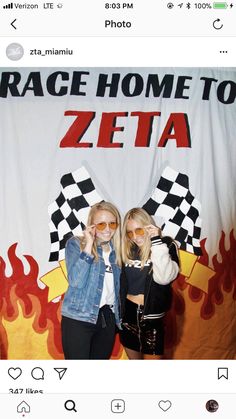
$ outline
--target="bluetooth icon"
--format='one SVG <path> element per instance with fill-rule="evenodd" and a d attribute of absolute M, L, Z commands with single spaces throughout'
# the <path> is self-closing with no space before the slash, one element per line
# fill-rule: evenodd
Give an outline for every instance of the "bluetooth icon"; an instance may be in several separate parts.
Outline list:
<path fill-rule="evenodd" d="M 186 6 L 189 10 L 191 7 L 191 3 L 188 2 L 186 5 Z"/>

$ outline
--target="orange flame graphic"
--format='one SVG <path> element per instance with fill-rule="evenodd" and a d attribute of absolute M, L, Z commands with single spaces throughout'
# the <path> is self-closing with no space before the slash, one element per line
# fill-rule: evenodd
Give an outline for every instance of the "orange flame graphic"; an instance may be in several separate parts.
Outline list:
<path fill-rule="evenodd" d="M 219 244 L 219 248 L 222 259 L 219 263 L 216 255 L 213 256 L 212 261 L 215 274 L 209 279 L 207 292 L 186 282 L 186 278 L 181 273 L 173 284 L 173 302 L 171 311 L 166 315 L 166 346 L 168 350 L 168 358 L 172 358 L 171 354 L 173 347 L 179 344 L 181 339 L 181 330 L 185 321 L 186 311 L 186 304 L 191 302 L 200 304 L 200 314 L 199 319 L 207 320 L 211 320 L 214 316 L 217 306 L 223 305 L 226 296 L 232 294 L 232 300 L 236 300 L 236 240 L 232 230 L 229 237 L 230 245 L 227 251 L 225 247 L 225 233 L 222 232 Z M 202 240 L 201 245 L 203 255 L 199 258 L 199 262 L 206 266 L 209 264 L 209 256 L 206 251 L 205 246 L 206 240 Z"/>
<path fill-rule="evenodd" d="M 47 303 L 47 289 L 40 289 L 37 284 L 37 280 L 39 269 L 36 261 L 31 255 L 23 255 L 30 267 L 29 273 L 25 274 L 22 261 L 17 257 L 16 252 L 17 242 L 8 249 L 8 257 L 13 270 L 12 275 L 7 277 L 5 273 L 6 265 L 2 257 L 0 257 L 0 279 L 1 283 L 0 292 L 0 309 L 2 320 L 13 322 L 19 317 L 19 307 L 21 308 L 24 318 L 28 319 L 34 316 L 32 326 L 36 334 L 41 334 L 48 330 L 47 347 L 45 351 L 49 353 L 52 358 L 62 358 L 62 354 L 60 332 L 60 311 L 59 309 L 60 303 Z M 8 340 L 7 331 L 1 321 L 1 359 L 7 359 L 9 341 Z"/>

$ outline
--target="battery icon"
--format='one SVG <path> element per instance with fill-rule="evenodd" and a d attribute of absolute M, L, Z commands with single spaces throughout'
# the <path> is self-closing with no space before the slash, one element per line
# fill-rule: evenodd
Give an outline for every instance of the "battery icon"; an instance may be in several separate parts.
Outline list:
<path fill-rule="evenodd" d="M 225 2 L 214 2 L 213 4 L 213 8 L 216 9 L 226 9 L 228 6 L 229 5 Z"/>

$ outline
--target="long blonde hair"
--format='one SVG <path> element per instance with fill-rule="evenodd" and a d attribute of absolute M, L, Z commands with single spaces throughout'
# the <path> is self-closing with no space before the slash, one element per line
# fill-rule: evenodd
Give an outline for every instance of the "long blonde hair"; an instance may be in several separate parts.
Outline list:
<path fill-rule="evenodd" d="M 116 255 L 116 262 L 120 267 L 121 265 L 121 249 L 120 251 L 121 245 L 121 220 L 119 212 L 117 208 L 111 203 L 104 201 L 102 201 L 92 206 L 88 216 L 87 224 L 88 226 L 93 224 L 94 217 L 97 211 L 98 211 L 102 210 L 110 212 L 113 216 L 114 215 L 118 224 L 118 227 L 115 232 L 111 240 L 113 244 Z M 98 261 L 98 256 L 97 245 L 96 240 L 94 240 L 92 248 L 92 254 L 95 258 L 96 261 Z M 85 246 L 85 241 L 83 237 L 80 237 L 81 248 L 83 249 Z"/>
<path fill-rule="evenodd" d="M 139 223 L 141 228 L 151 224 L 156 226 L 155 222 L 151 216 L 142 208 L 134 208 L 129 210 L 125 216 L 122 229 L 122 245 L 121 247 L 122 259 L 125 264 L 130 262 L 133 256 L 132 252 L 134 244 L 127 236 L 127 224 L 129 220 L 133 220 Z M 140 254 L 141 266 L 143 267 L 145 263 L 146 263 L 150 256 L 151 242 L 149 237 L 146 234 L 144 244 L 140 248 Z"/>

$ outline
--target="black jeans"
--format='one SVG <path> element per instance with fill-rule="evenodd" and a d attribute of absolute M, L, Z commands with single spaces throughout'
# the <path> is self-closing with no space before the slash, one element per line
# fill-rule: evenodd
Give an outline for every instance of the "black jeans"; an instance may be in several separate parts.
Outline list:
<path fill-rule="evenodd" d="M 99 311 L 98 319 L 96 324 L 76 320 L 63 316 L 62 317 L 61 327 L 62 331 L 62 343 L 65 359 L 109 359 L 111 355 L 115 338 L 115 318 L 114 314 L 109 306 L 105 304 Z"/>

